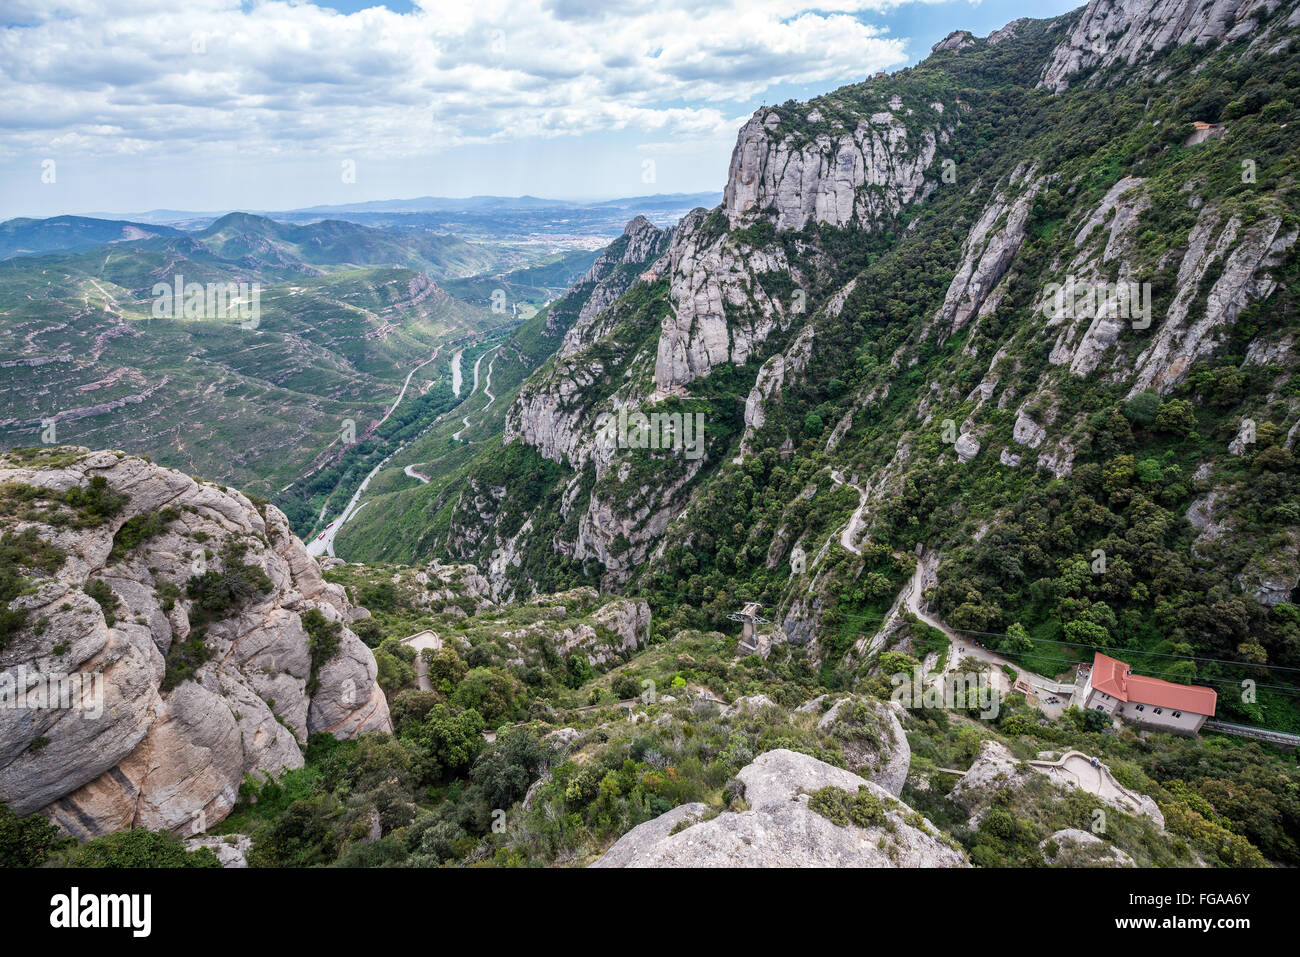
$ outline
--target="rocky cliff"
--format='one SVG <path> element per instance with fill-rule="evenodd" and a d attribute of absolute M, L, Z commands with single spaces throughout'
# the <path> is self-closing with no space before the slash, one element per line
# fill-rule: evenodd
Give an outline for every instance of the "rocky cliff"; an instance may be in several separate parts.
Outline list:
<path fill-rule="evenodd" d="M 1094 70 L 1099 77 L 1106 68 L 1143 65 L 1174 46 L 1193 44 L 1200 47 L 1218 43 L 1229 43 L 1248 37 L 1252 47 L 1265 44 L 1277 28 L 1300 25 L 1300 11 L 1281 0 L 1091 0 L 1065 38 L 1053 52 L 1044 69 L 1040 84 L 1059 92 L 1065 89 L 1077 75 Z M 1111 78 L 1118 81 L 1118 72 Z"/>
<path fill-rule="evenodd" d="M 835 226 L 875 226 L 935 188 L 937 176 L 927 177 L 941 143 L 946 143 L 955 120 L 947 105 L 937 100 L 918 108 L 905 107 L 901 97 L 878 100 L 879 109 L 862 116 L 862 103 L 850 108 L 831 97 L 798 108 L 761 109 L 741 128 L 729 167 L 723 206 L 732 228 L 758 220 L 770 221 L 779 230 L 800 230 L 810 222 Z"/>
<path fill-rule="evenodd" d="M 16 558 L 26 583 L 9 608 L 21 621 L 0 646 L 0 684 L 8 698 L 29 691 L 25 706 L 0 708 L 0 798 L 19 814 L 41 811 L 68 833 L 84 837 L 135 826 L 195 834 L 227 816 L 247 775 L 272 775 L 301 765 L 308 734 L 324 732 L 343 737 L 391 727 L 373 656 L 347 626 L 354 612 L 340 587 L 326 583 L 279 510 L 238 493 L 120 453 L 52 448 L 0 456 L 0 496 L 5 544 L 25 542 L 45 557 L 35 568 Z M 49 688 L 73 689 L 56 701 Z"/>

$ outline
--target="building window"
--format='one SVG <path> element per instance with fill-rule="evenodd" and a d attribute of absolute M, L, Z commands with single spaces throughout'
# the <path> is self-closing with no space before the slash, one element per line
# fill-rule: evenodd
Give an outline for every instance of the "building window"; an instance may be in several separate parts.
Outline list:
<path fill-rule="evenodd" d="M 1163 713 L 1163 709 L 1158 707 L 1154 709 L 1154 714 L 1159 715 Z"/>
<path fill-rule="evenodd" d="M 1135 710 L 1140 712 L 1145 710 L 1144 709 L 1144 705 L 1140 704 L 1136 704 Z"/>
<path fill-rule="evenodd" d="M 1171 716 L 1176 719 L 1181 718 L 1183 712 L 1179 711 L 1174 711 Z"/>

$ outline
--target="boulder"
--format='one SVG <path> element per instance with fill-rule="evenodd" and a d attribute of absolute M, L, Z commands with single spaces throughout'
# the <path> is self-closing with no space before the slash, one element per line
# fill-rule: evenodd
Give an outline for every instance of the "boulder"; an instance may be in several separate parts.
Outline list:
<path fill-rule="evenodd" d="M 931 823 L 872 782 L 806 755 L 780 749 L 764 753 L 736 775 L 744 785 L 747 810 L 721 812 L 702 804 L 685 804 L 629 831 L 592 866 L 603 867 L 969 867 L 965 854 L 940 835 Z M 855 794 L 864 787 L 885 806 L 888 825 L 863 828 L 853 824 L 841 826 L 809 807 L 809 795 L 830 785 Z"/>
<path fill-rule="evenodd" d="M 1038 845 L 1048 865 L 1059 867 L 1132 867 L 1136 866 L 1131 856 L 1121 849 L 1089 832 L 1078 829 L 1065 829 L 1057 831 Z"/>

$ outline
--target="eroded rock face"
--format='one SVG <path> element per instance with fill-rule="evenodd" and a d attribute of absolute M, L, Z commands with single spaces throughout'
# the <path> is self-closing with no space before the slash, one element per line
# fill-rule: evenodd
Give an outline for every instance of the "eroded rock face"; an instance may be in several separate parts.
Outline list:
<path fill-rule="evenodd" d="M 13 532 L 29 528 L 67 553 L 61 568 L 13 603 L 28 610 L 27 626 L 0 653 L 0 674 L 14 680 L 59 675 L 102 689 L 102 710 L 91 693 L 79 708 L 0 708 L 0 798 L 20 815 L 42 810 L 65 832 L 86 838 L 130 826 L 192 834 L 223 819 L 233 806 L 245 774 L 274 774 L 303 765 L 302 748 L 309 733 L 328 732 L 341 737 L 392 728 L 372 653 L 347 627 L 352 611 L 341 588 L 322 581 L 319 568 L 273 505 L 258 509 L 247 497 L 131 456 L 85 450 L 74 463 L 58 467 L 16 467 L 14 459 L 0 457 L 0 481 L 65 492 L 102 475 L 111 491 L 130 496 L 121 510 L 101 524 L 80 528 L 37 520 L 4 520 Z M 202 568 L 225 574 L 227 562 L 260 568 L 270 586 L 250 595 L 200 630 L 185 585 Z M 313 609 L 340 627 L 337 652 L 317 669 L 311 694 L 312 662 L 302 616 Z M 114 556 L 114 536 L 130 519 L 161 514 L 170 509 L 158 533 Z M 180 668 L 174 645 L 200 638 L 208 656 L 188 680 L 166 682 L 168 668 Z M 106 588 L 109 614 L 84 588 Z M 227 557 L 231 542 L 245 549 L 238 559 Z"/>
<path fill-rule="evenodd" d="M 1176 293 L 1150 345 L 1138 356 L 1136 374 L 1129 396 L 1149 390 L 1167 393 L 1182 381 L 1194 361 L 1213 352 L 1220 343 L 1220 329 L 1232 323 L 1251 300 L 1267 299 L 1278 286 L 1270 271 L 1281 263 L 1283 255 L 1297 240 L 1296 230 L 1283 232 L 1280 218 L 1267 218 L 1245 226 L 1235 215 L 1224 220 L 1218 211 L 1205 206 L 1189 236 L 1187 251 L 1179 267 Z M 1221 271 L 1205 299 L 1205 307 L 1197 319 L 1191 307 L 1200 297 L 1200 284 L 1213 264 L 1222 261 Z"/>
<path fill-rule="evenodd" d="M 579 311 L 577 318 L 566 334 L 558 354 L 563 358 L 574 354 L 610 330 L 595 320 L 639 279 L 658 278 L 643 272 L 644 267 L 659 257 L 666 250 L 672 231 L 660 230 L 641 215 L 628 222 L 620 239 L 611 244 L 592 265 L 578 284 L 590 283 L 594 287 Z"/>
<path fill-rule="evenodd" d="M 857 769 L 857 773 L 896 796 L 901 795 L 910 767 L 910 746 L 899 719 L 901 706 L 862 696 L 852 696 L 839 699 L 827 709 L 818 721 L 818 728 L 832 731 L 841 741 L 841 747 L 847 766 Z M 823 701 L 824 695 L 808 705 Z"/>
<path fill-rule="evenodd" d="M 666 250 L 674 231 L 660 230 L 640 215 L 628 223 L 622 236 L 609 246 L 553 310 L 555 318 L 573 311 L 569 300 L 582 301 L 548 373 L 527 382 L 507 415 L 505 441 L 520 439 L 539 450 L 547 459 L 581 464 L 592 452 L 590 412 L 582 401 L 582 395 L 606 373 L 603 364 L 584 351 L 608 333 L 615 316 L 608 308 L 638 281 L 654 281 L 653 264 Z"/>
<path fill-rule="evenodd" d="M 1231 42 L 1256 33 L 1282 5 L 1280 0 L 1092 0 L 1070 33 L 1054 50 L 1046 65 L 1039 85 L 1059 92 L 1067 88 L 1077 73 L 1099 67 L 1143 64 L 1168 47 L 1190 43 L 1203 46 L 1215 41 Z"/>
<path fill-rule="evenodd" d="M 949 795 L 951 799 L 971 812 L 970 824 L 975 827 L 983 815 L 994 792 L 1009 787 L 1019 788 L 1034 772 L 1025 767 L 1005 746 L 995 741 L 990 740 L 983 743 L 979 754 L 966 773 L 955 785 Z"/>
<path fill-rule="evenodd" d="M 725 811 L 708 820 L 706 804 L 685 804 L 626 833 L 593 867 L 969 867 L 965 854 L 940 838 L 935 827 L 877 785 L 847 771 L 802 754 L 780 749 L 764 753 L 736 775 L 745 787 L 746 812 Z M 809 794 L 831 785 L 853 793 L 864 787 L 884 805 L 890 826 L 862 828 L 855 825 L 840 826 L 808 807 Z"/>
<path fill-rule="evenodd" d="M 724 208 L 732 228 L 757 218 L 766 218 L 781 230 L 799 230 L 810 222 L 839 226 L 852 224 L 872 225 L 922 197 L 926 190 L 926 173 L 934 159 L 939 144 L 948 138 L 949 128 L 937 122 L 916 134 L 895 113 L 896 107 L 861 118 L 853 130 L 835 128 L 802 143 L 787 130 L 779 112 L 767 108 L 758 110 L 742 129 L 733 152 L 724 193 Z"/>
<path fill-rule="evenodd" d="M 716 366 L 726 363 L 743 365 L 774 332 L 786 329 L 806 308 L 797 271 L 793 271 L 782 246 L 755 247 L 724 235 L 711 235 L 702 209 L 683 219 L 669 249 L 657 267 L 670 275 L 671 314 L 664 319 L 655 357 L 655 390 L 666 394 L 708 374 Z M 792 278 L 794 285 L 788 298 L 770 294 L 761 277 L 771 274 Z"/>
<path fill-rule="evenodd" d="M 1049 178 L 1038 176 L 1034 167 L 1023 165 L 1015 170 L 985 209 L 963 243 L 962 259 L 934 321 L 947 331 L 958 331 L 974 316 L 995 309 L 1002 296 L 994 291 L 1022 245 L 1034 200 Z"/>

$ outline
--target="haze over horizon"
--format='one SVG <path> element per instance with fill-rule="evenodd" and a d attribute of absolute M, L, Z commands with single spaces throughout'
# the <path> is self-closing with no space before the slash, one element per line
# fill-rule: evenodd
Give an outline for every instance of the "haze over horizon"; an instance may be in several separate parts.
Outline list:
<path fill-rule="evenodd" d="M 277 210 L 416 197 L 523 196 L 600 199 L 719 190 L 737 129 L 759 105 L 801 98 L 921 61 L 934 43 L 956 28 L 986 34 L 1024 13 L 1016 0 L 740 0 L 707 9 L 692 3 L 589 5 L 570 0 L 463 7 L 427 0 L 403 3 L 198 1 L 178 10 L 160 0 L 132 0 L 107 13 L 88 3 L 49 4 L 18 0 L 0 18 L 0 72 L 13 92 L 0 109 L 0 219 L 92 213 L 123 215 L 151 210 Z M 1048 17 L 1079 5 L 1077 0 L 1044 0 L 1034 14 Z"/>

